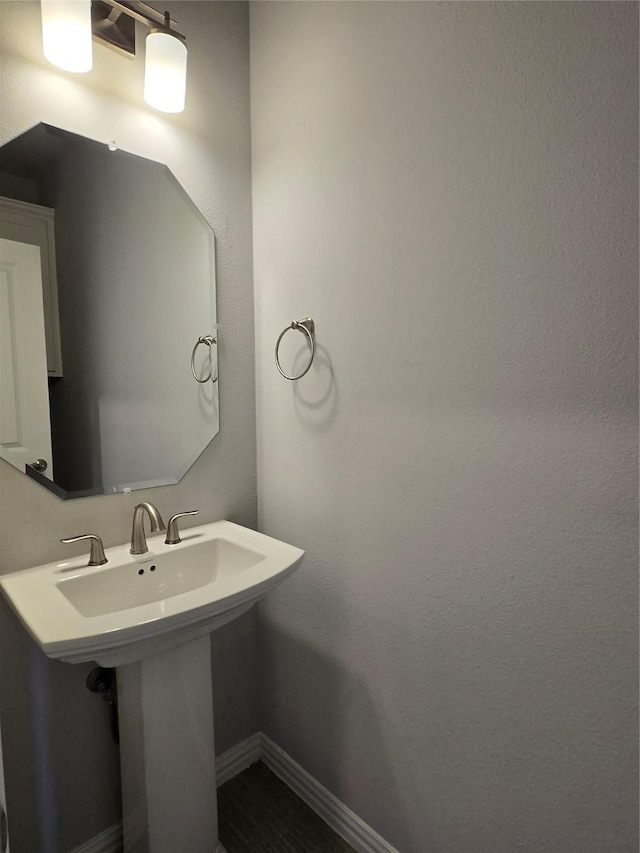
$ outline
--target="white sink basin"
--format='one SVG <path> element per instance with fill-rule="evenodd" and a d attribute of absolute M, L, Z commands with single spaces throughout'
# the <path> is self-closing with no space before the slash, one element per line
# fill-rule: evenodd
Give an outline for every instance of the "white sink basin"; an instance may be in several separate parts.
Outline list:
<path fill-rule="evenodd" d="M 172 546 L 164 544 L 163 534 L 148 538 L 149 552 L 140 556 L 130 556 L 128 544 L 107 549 L 108 564 L 98 567 L 86 567 L 87 556 L 45 565 L 0 577 L 0 587 L 33 638 L 48 656 L 70 662 L 93 660 L 104 666 L 120 666 L 166 650 L 214 630 L 247 610 L 264 594 L 287 577 L 300 564 L 304 551 L 228 521 L 220 521 L 184 530 L 182 542 Z"/>

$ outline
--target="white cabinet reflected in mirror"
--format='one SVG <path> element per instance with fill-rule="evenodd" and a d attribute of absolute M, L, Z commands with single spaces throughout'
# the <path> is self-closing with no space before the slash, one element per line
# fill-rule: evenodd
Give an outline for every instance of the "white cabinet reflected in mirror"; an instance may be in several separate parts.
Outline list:
<path fill-rule="evenodd" d="M 213 231 L 166 166 L 41 123 L 0 148 L 0 456 L 64 499 L 177 483 L 219 431 L 217 347 L 204 344 L 196 349 L 195 376 L 210 380 L 198 383 L 192 372 L 192 352 L 199 337 L 216 338 L 215 244 Z"/>

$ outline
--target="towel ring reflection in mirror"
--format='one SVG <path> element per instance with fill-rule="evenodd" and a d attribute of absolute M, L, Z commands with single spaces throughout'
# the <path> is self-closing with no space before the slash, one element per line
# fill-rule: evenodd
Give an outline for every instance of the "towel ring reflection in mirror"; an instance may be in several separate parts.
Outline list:
<path fill-rule="evenodd" d="M 277 368 L 280 373 L 284 378 L 292 381 L 296 381 L 304 376 L 312 366 L 315 354 L 315 339 L 314 341 L 315 325 L 312 318 L 305 318 L 299 321 L 294 321 L 281 332 L 276 342 L 275 351 L 275 360 Z M 280 365 L 279 356 L 279 349 L 280 343 L 284 335 L 291 329 L 298 330 L 306 336 L 310 347 L 310 357 L 309 362 L 305 368 L 299 374 L 292 376 L 285 373 Z"/>
<path fill-rule="evenodd" d="M 192 351 L 191 360 L 191 369 L 193 377 L 198 383 L 203 384 L 211 380 L 213 384 L 218 380 L 217 371 L 215 376 L 213 376 L 212 347 L 217 344 L 217 339 L 210 335 L 206 335 L 198 338 L 198 339 Z M 202 344 L 206 345 L 210 348 L 208 352 L 209 358 L 209 372 L 208 376 L 201 378 L 196 374 L 195 361 L 196 354 L 198 347 Z"/>

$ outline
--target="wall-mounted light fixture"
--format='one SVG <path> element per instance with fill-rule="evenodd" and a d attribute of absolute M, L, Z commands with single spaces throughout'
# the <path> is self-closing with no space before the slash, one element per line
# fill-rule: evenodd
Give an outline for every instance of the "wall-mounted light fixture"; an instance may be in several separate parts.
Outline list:
<path fill-rule="evenodd" d="M 46 58 L 53 64 L 67 71 L 82 73 L 92 69 L 92 28 L 90 0 L 41 0 L 43 51 Z"/>
<path fill-rule="evenodd" d="M 136 52 L 135 25 L 137 20 L 149 29 L 146 37 L 144 99 L 154 108 L 165 112 L 178 113 L 185 108 L 187 51 L 185 37 L 174 29 L 175 23 L 167 12 L 163 14 L 140 0 L 41 0 L 44 56 L 53 64 L 67 71 L 86 72 L 92 69 L 92 38 L 105 43 L 125 56 L 134 56 Z"/>

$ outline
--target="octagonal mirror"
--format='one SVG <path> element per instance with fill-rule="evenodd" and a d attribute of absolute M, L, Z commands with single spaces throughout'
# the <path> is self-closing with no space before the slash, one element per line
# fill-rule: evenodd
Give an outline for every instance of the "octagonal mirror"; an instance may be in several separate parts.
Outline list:
<path fill-rule="evenodd" d="M 119 492 L 178 482 L 216 434 L 219 428 L 214 233 L 167 166 L 41 123 L 0 148 L 0 457 L 62 498 Z"/>

